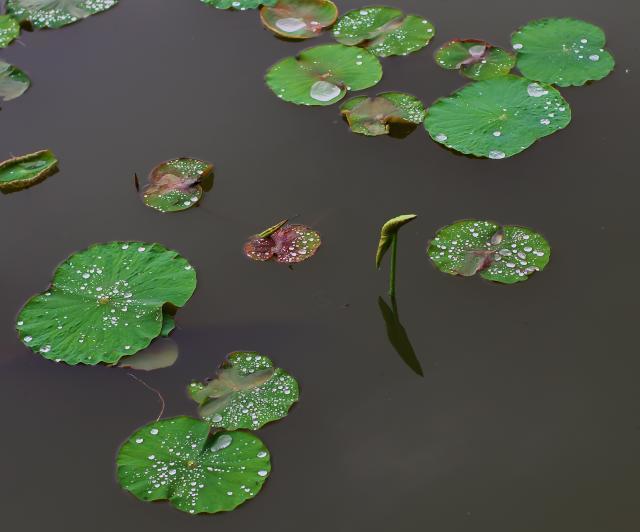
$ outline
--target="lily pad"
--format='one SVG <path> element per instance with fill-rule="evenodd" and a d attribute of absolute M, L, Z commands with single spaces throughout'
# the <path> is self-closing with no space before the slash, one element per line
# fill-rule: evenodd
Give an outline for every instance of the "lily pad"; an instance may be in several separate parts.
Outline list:
<path fill-rule="evenodd" d="M 441 229 L 429 245 L 428 254 L 439 270 L 452 275 L 471 276 L 479 273 L 483 278 L 501 283 L 511 284 L 527 280 L 530 275 L 545 268 L 550 258 L 550 246 L 542 236 L 527 228 L 518 226 L 507 226 L 501 227 L 495 223 L 486 221 L 464 220 Z"/>
<path fill-rule="evenodd" d="M 260 490 L 271 470 L 270 457 L 267 449 L 259 438 L 248 432 L 218 432 L 210 435 L 210 426 L 203 421 L 183 416 L 154 422 L 136 431 L 120 448 L 117 458 L 117 476 L 121 486 L 143 501 L 169 500 L 172 505 L 179 510 L 193 514 L 229 511 L 255 496 Z"/>
<path fill-rule="evenodd" d="M 376 267 L 380 267 L 383 258 L 388 250 L 401 227 L 415 219 L 418 216 L 414 214 L 409 214 L 405 215 L 400 215 L 389 220 L 382 226 L 377 253 L 376 254 Z"/>
<path fill-rule="evenodd" d="M 244 246 L 244 252 L 246 256 L 255 261 L 266 261 L 273 258 L 276 262 L 290 264 L 299 263 L 313 256 L 321 244 L 321 239 L 319 234 L 313 230 L 303 225 L 286 225 L 286 220 L 274 226 L 251 238 Z"/>
<path fill-rule="evenodd" d="M 163 308 L 163 319 L 161 331 L 159 336 L 168 337 L 175 328 L 176 324 L 175 320 L 175 316 L 171 314 Z"/>
<path fill-rule="evenodd" d="M 12 158 L 0 163 L 0 191 L 5 192 L 10 192 L 30 187 L 44 180 L 49 176 L 57 172 L 57 168 L 58 161 L 52 152 L 48 150 L 42 150 L 29 154 Z"/>
<path fill-rule="evenodd" d="M 168 302 L 178 308 L 186 304 L 196 288 L 196 274 L 190 264 L 174 251 L 168 250 L 159 244 L 136 242 L 112 242 L 104 244 L 97 244 L 73 255 L 59 266 L 48 291 L 32 298 L 25 304 L 18 317 L 17 330 L 23 343 L 45 358 L 74 365 L 80 363 L 93 365 L 102 362 L 113 364 L 124 356 L 131 355 L 147 347 L 153 339 L 160 335 L 163 325 L 163 306 Z"/>
<path fill-rule="evenodd" d="M 212 6 L 218 9 L 232 9 L 244 11 L 250 9 L 256 9 L 262 5 L 268 6 L 272 6 L 276 4 L 278 0 L 200 0 L 206 4 Z"/>
<path fill-rule="evenodd" d="M 587 82 L 604 78 L 613 70 L 615 63 L 613 56 L 604 49 L 606 38 L 602 29 L 584 21 L 568 18 L 548 18 L 530 22 L 512 35 L 512 46 L 517 52 L 517 66 L 524 76 L 531 79 L 562 86 L 581 86 Z"/>
<path fill-rule="evenodd" d="M 514 68 L 516 60 L 514 55 L 500 48 L 494 46 L 484 41 L 472 39 L 460 40 L 456 39 L 444 44 L 435 54 L 436 63 L 444 69 L 458 70 L 467 77 L 474 80 L 484 80 L 506 75 Z"/>
<path fill-rule="evenodd" d="M 382 77 L 382 68 L 378 59 L 366 50 L 335 44 L 328 44 L 306 49 L 297 56 L 285 58 L 270 68 L 266 76 L 266 83 L 276 95 L 286 101 L 296 104 L 326 106 L 341 100 L 349 90 L 360 90 L 368 88 L 378 83 Z"/>
<path fill-rule="evenodd" d="M 152 170 L 149 176 L 149 183 L 143 193 L 143 200 L 146 205 L 162 212 L 176 212 L 185 210 L 197 205 L 205 193 L 202 184 L 205 180 L 213 178 L 213 166 L 209 163 L 195 159 L 185 158 L 179 158 L 162 163 Z"/>
<path fill-rule="evenodd" d="M 20 33 L 20 26 L 17 20 L 12 17 L 8 15 L 0 15 L 0 48 L 6 47 L 18 37 Z"/>
<path fill-rule="evenodd" d="M 169 338 L 157 338 L 152 342 L 150 346 L 142 350 L 131 356 L 125 357 L 119 361 L 118 367 L 137 370 L 150 371 L 170 367 L 175 364 L 178 358 L 179 352 L 178 346 L 175 341 Z"/>
<path fill-rule="evenodd" d="M 92 15 L 109 9 L 115 6 L 119 0 L 7 0 L 6 7 L 7 13 L 11 15 L 20 21 L 28 21 L 36 28 L 59 28 L 86 18 Z"/>
<path fill-rule="evenodd" d="M 256 430 L 268 423 L 285 417 L 294 403 L 299 400 L 299 390 L 297 381 L 282 369 L 274 367 L 270 359 L 256 352 L 239 351 L 230 354 L 222 366 L 215 378 L 206 383 L 194 382 L 188 388 L 189 395 L 200 405 L 199 415 L 214 427 L 230 430 L 243 429 Z"/>
<path fill-rule="evenodd" d="M 566 127 L 571 119 L 571 108 L 558 91 L 551 86 L 511 75 L 470 83 L 450 96 L 437 101 L 426 111 L 425 128 L 435 141 L 461 153 L 494 159 L 502 159 L 520 153 L 539 139 Z"/>
<path fill-rule="evenodd" d="M 351 99 L 341 106 L 341 113 L 346 119 L 353 132 L 369 136 L 388 135 L 402 137 L 414 130 L 417 125 L 423 123 L 426 113 L 424 106 L 420 100 L 411 95 L 397 92 L 388 92 L 379 94 L 373 98 L 362 96 Z"/>
<path fill-rule="evenodd" d="M 298 40 L 311 38 L 319 36 L 324 29 L 333 25 L 338 17 L 338 10 L 335 4 L 329 0 L 279 0 L 273 7 L 263 6 L 260 11 L 261 20 L 264 26 L 277 35 L 285 38 Z"/>
<path fill-rule="evenodd" d="M 7 63 L 0 60 L 0 98 L 4 101 L 10 101 L 22 95 L 30 86 L 31 82 L 28 76 L 21 70 Z"/>
<path fill-rule="evenodd" d="M 340 43 L 351 46 L 356 45 L 367 49 L 377 56 L 384 57 L 399 55 L 406 55 L 421 49 L 426 46 L 435 34 L 435 28 L 427 19 L 412 15 L 404 15 L 402 11 L 394 8 L 382 6 L 371 6 L 350 11 L 344 14 L 338 21 L 333 30 L 333 36 Z"/>

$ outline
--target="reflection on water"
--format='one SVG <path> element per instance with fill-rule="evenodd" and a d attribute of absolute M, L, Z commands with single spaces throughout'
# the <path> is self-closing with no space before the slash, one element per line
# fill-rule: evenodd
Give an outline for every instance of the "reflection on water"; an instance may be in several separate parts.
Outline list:
<path fill-rule="evenodd" d="M 383 298 L 379 296 L 378 303 L 383 318 L 385 322 L 388 338 L 391 344 L 407 366 L 420 376 L 424 376 L 422 368 L 407 334 L 405 329 L 400 321 L 397 305 L 395 297 L 391 297 L 391 307 L 389 307 Z"/>

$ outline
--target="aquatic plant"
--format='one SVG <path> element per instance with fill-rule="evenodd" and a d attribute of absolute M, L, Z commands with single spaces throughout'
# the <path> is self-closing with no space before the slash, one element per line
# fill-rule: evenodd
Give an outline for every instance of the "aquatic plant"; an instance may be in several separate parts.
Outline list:
<path fill-rule="evenodd" d="M 452 70 L 459 70 L 462 75 L 474 80 L 482 80 L 507 75 L 515 65 L 516 60 L 514 55 L 485 41 L 473 39 L 456 39 L 446 43 L 435 52 L 435 61 L 441 68 Z"/>
<path fill-rule="evenodd" d="M 10 101 L 24 94 L 31 84 L 29 77 L 21 70 L 4 61 L 0 60 L 0 99 L 4 101 Z"/>
<path fill-rule="evenodd" d="M 278 36 L 290 39 L 298 40 L 307 39 L 319 36 L 323 30 L 333 25 L 338 17 L 338 10 L 335 4 L 329 0 L 280 0 L 273 6 L 263 6 L 260 11 L 261 20 L 264 26 Z"/>
<path fill-rule="evenodd" d="M 50 150 L 41 150 L 30 154 L 12 158 L 0 163 L 0 192 L 11 192 L 27 188 L 41 182 L 58 171 L 58 161 L 54 155 Z"/>
<path fill-rule="evenodd" d="M 278 0 L 200 0 L 204 3 L 218 9 L 232 9 L 241 11 L 253 9 L 256 9 L 262 5 L 267 6 L 272 6 L 276 4 Z"/>
<path fill-rule="evenodd" d="M 6 47 L 18 37 L 20 33 L 20 26 L 17 20 L 9 15 L 0 15 L 0 48 Z"/>
<path fill-rule="evenodd" d="M 266 261 L 272 259 L 279 263 L 292 264 L 301 262 L 310 258 L 314 255 L 321 244 L 321 239 L 319 234 L 313 230 L 303 225 L 287 225 L 288 220 L 284 220 L 252 237 L 244 246 L 244 252 L 247 257 L 255 261 Z"/>
<path fill-rule="evenodd" d="M 7 0 L 6 5 L 7 13 L 21 22 L 28 22 L 36 29 L 47 28 L 60 28 L 88 17 L 92 15 L 109 9 L 115 6 L 119 0 Z"/>
<path fill-rule="evenodd" d="M 395 217 L 389 220 L 382 226 L 376 257 L 376 266 L 379 270 L 383 257 L 391 246 L 390 272 L 389 291 L 389 297 L 395 297 L 397 252 L 398 242 L 398 232 L 400 228 L 415 219 L 418 216 L 414 214 L 408 214 Z"/>

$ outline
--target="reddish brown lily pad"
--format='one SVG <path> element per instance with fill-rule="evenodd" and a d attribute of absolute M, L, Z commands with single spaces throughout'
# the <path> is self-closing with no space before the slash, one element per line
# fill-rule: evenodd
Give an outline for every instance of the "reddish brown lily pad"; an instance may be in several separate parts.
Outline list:
<path fill-rule="evenodd" d="M 321 239 L 319 234 L 305 225 L 288 225 L 286 220 L 252 237 L 244 246 L 244 252 L 246 256 L 255 261 L 265 261 L 273 259 L 278 263 L 292 264 L 301 262 L 313 256 L 321 244 Z"/>
<path fill-rule="evenodd" d="M 335 4 L 329 0 L 279 0 L 275 6 L 262 6 L 260 13 L 261 20 L 264 26 L 278 36 L 290 39 L 301 40 L 319 36 L 323 30 L 333 25 L 338 17 L 338 10 Z"/>

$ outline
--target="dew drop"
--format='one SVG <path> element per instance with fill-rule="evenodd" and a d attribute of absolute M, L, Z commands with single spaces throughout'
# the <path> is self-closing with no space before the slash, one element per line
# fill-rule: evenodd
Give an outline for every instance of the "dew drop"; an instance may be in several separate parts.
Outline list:
<path fill-rule="evenodd" d="M 447 135 L 440 133 L 441 134 L 437 134 L 435 138 L 438 142 L 443 142 L 447 140 Z"/>
<path fill-rule="evenodd" d="M 218 437 L 214 443 L 210 448 L 213 452 L 221 450 L 229 446 L 232 442 L 232 437 L 227 434 L 223 434 Z"/>
<path fill-rule="evenodd" d="M 276 27 L 286 33 L 291 33 L 296 32 L 306 27 L 306 23 L 302 19 L 298 18 L 290 17 L 279 19 L 276 23 Z"/>
<path fill-rule="evenodd" d="M 528 94 L 533 97 L 540 97 L 548 94 L 548 90 L 546 90 L 541 86 L 537 83 L 532 83 L 528 85 L 527 90 Z"/>
<path fill-rule="evenodd" d="M 258 475 L 262 477 L 268 476 L 266 475 L 269 473 L 265 470 L 260 470 L 259 472 L 258 470 Z"/>
<path fill-rule="evenodd" d="M 592 54 L 594 55 L 590 55 L 589 58 L 592 61 L 598 61 L 600 58 L 600 56 L 596 54 Z"/>
<path fill-rule="evenodd" d="M 504 152 L 496 150 L 492 150 L 491 152 L 490 150 L 488 157 L 491 159 L 502 159 L 506 157 L 506 155 Z"/>
<path fill-rule="evenodd" d="M 310 93 L 311 98 L 323 102 L 331 101 L 341 94 L 341 89 L 336 85 L 332 83 L 325 81 L 317 81 L 311 86 Z"/>

